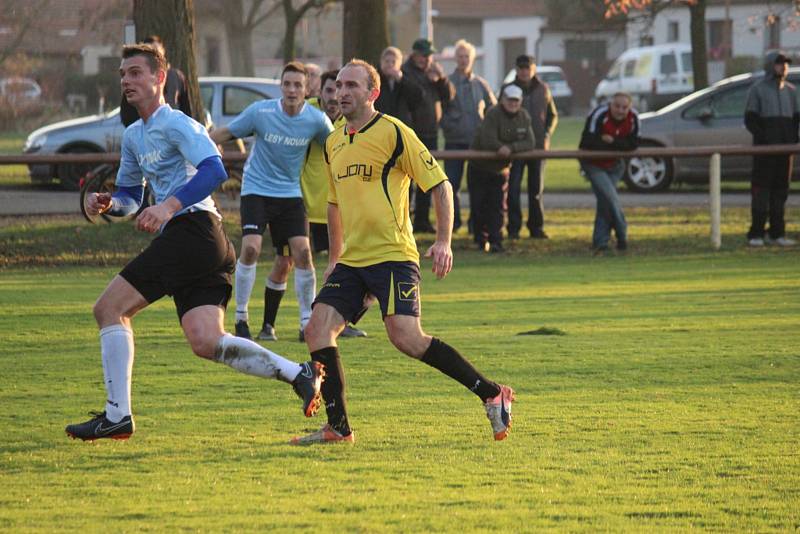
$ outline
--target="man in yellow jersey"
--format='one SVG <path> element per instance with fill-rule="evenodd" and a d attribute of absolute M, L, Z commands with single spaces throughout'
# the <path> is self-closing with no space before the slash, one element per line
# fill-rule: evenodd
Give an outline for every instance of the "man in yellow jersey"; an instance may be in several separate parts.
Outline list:
<path fill-rule="evenodd" d="M 328 251 L 327 209 L 328 185 L 328 179 L 322 147 L 311 142 L 301 177 L 301 188 L 309 222 L 309 231 L 312 249 L 315 254 Z M 327 115 L 335 128 L 344 127 L 346 120 L 342 115 L 336 97 L 336 80 L 339 70 L 331 70 L 323 73 L 320 78 L 320 96 L 311 97 L 306 101 L 321 110 Z M 340 337 L 367 337 L 366 332 L 347 324 L 340 334 Z M 272 321 L 268 321 L 265 317 L 265 323 L 274 324 L 274 316 Z M 291 263 L 291 257 L 284 258 Z"/>
<path fill-rule="evenodd" d="M 433 259 L 432 270 L 440 280 L 452 269 L 451 237 L 453 214 L 452 189 L 446 176 L 425 146 L 410 129 L 397 119 L 375 112 L 374 103 L 380 92 L 380 78 L 373 66 L 355 58 L 342 68 L 337 78 L 337 99 L 347 123 L 330 134 L 326 141 L 325 154 L 330 184 L 328 200 L 329 264 L 325 272 L 325 282 L 314 303 L 311 319 L 306 328 L 305 337 L 313 360 L 325 363 L 327 376 L 321 388 L 329 422 L 317 432 L 291 440 L 295 445 L 355 440 L 346 412 L 344 374 L 336 343 L 337 336 L 348 321 L 356 322 L 364 311 L 364 297 L 371 293 L 379 301 L 389 340 L 402 352 L 435 368 L 459 382 L 478 396 L 484 404 L 496 440 L 505 439 L 511 426 L 511 405 L 515 395 L 511 388 L 488 380 L 451 346 L 424 333 L 420 323 L 419 258 L 409 216 L 408 191 L 412 179 L 424 191 L 430 191 L 437 217 L 436 240 L 424 255 Z"/>

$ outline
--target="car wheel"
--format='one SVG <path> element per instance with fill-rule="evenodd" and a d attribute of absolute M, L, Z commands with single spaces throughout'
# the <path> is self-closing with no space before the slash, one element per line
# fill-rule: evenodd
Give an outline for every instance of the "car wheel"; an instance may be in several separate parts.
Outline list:
<path fill-rule="evenodd" d="M 673 164 L 671 158 L 651 157 L 631 157 L 627 162 L 625 174 L 623 178 L 627 186 L 631 191 L 643 193 L 660 191 L 668 189 L 673 179 Z M 657 146 L 652 144 L 642 146 Z"/>
<path fill-rule="evenodd" d="M 56 173 L 60 182 L 61 188 L 70 191 L 78 191 L 80 188 L 80 180 L 97 165 L 90 163 L 64 163 L 56 165 Z M 71 154 L 92 153 L 99 152 L 88 147 L 72 147 L 63 152 L 65 154 Z"/>

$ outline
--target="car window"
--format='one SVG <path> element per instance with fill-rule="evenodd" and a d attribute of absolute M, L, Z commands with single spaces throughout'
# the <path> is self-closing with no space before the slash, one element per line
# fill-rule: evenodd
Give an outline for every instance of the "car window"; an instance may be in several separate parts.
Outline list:
<path fill-rule="evenodd" d="M 749 89 L 749 85 L 742 85 L 731 90 L 725 91 L 714 97 L 712 102 L 712 106 L 715 114 L 715 118 L 743 118 L 747 95 Z"/>
<path fill-rule="evenodd" d="M 213 85 L 201 85 L 200 89 L 201 95 L 201 99 L 206 110 L 211 110 L 212 105 L 213 91 Z"/>
<path fill-rule="evenodd" d="M 617 61 L 610 68 L 606 75 L 605 79 L 611 80 L 618 79 L 620 75 L 621 66 L 621 62 Z"/>
<path fill-rule="evenodd" d="M 689 73 L 693 73 L 692 54 L 690 51 L 681 53 L 681 58 L 682 68 L 684 72 Z"/>
<path fill-rule="evenodd" d="M 675 55 L 672 53 L 661 55 L 660 60 L 660 73 L 663 75 L 669 75 L 677 73 L 677 61 Z"/>
<path fill-rule="evenodd" d="M 637 60 L 633 59 L 626 62 L 624 68 L 624 77 L 632 77 L 634 74 L 636 67 L 636 61 Z"/>
<path fill-rule="evenodd" d="M 636 77 L 647 77 L 650 75 L 652 63 L 652 54 L 643 54 L 639 59 L 636 64 L 636 72 L 635 70 Z"/>
<path fill-rule="evenodd" d="M 269 96 L 250 89 L 240 87 L 226 86 L 223 91 L 223 115 L 237 115 L 242 112 L 245 108 L 254 102 L 264 99 L 269 99 Z"/>
<path fill-rule="evenodd" d="M 561 82 L 565 80 L 561 73 L 557 72 L 546 72 L 540 74 L 539 77 L 546 83 L 550 84 L 556 82 Z"/>

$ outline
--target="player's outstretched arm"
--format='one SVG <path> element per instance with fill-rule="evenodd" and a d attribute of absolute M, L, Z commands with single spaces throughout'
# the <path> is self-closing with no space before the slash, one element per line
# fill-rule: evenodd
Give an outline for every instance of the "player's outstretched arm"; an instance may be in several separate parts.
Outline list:
<path fill-rule="evenodd" d="M 433 259 L 432 271 L 439 279 L 443 278 L 451 271 L 453 264 L 453 257 L 451 245 L 453 218 L 453 192 L 449 181 L 443 181 L 433 187 L 430 191 L 433 202 L 437 220 L 436 229 L 436 241 L 426 252 L 425 257 Z"/>
<path fill-rule="evenodd" d="M 230 131 L 228 127 L 218 127 L 209 132 L 209 136 L 215 144 L 220 145 L 232 139 L 234 139 L 234 135 Z"/>

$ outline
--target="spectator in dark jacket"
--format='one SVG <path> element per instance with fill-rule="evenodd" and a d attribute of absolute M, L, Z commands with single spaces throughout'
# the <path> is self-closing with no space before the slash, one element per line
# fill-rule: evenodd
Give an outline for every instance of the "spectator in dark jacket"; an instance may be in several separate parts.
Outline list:
<path fill-rule="evenodd" d="M 549 149 L 551 135 L 557 126 L 558 116 L 555 104 L 548 85 L 536 76 L 536 66 L 535 57 L 528 55 L 521 55 L 516 58 L 516 79 L 512 82 L 523 90 L 523 106 L 530 114 L 537 149 Z M 508 233 L 511 238 L 517 238 L 522 225 L 522 215 L 520 202 L 521 184 L 524 168 L 528 167 L 528 189 L 529 211 L 527 226 L 532 238 L 546 239 L 548 235 L 544 232 L 543 207 L 543 189 L 544 185 L 543 172 L 544 161 L 539 159 L 526 161 L 516 160 L 511 167 L 508 194 Z"/>
<path fill-rule="evenodd" d="M 445 139 L 445 150 L 463 150 L 467 149 L 483 119 L 485 112 L 497 103 L 495 96 L 486 80 L 472 72 L 476 52 L 474 46 L 465 40 L 460 40 L 455 43 L 456 70 L 448 77 L 456 92 L 456 96 L 446 108 L 440 123 Z M 459 194 L 464 168 L 464 160 L 444 160 L 445 171 L 453 188 L 454 206 L 454 231 L 461 227 Z"/>
<path fill-rule="evenodd" d="M 745 126 L 752 135 L 754 145 L 790 144 L 798 142 L 798 128 L 800 121 L 795 87 L 786 81 L 790 59 L 780 52 L 772 52 L 765 57 L 765 77 L 751 86 L 745 108 Z M 765 245 L 765 225 L 769 219 L 768 240 L 780 246 L 793 246 L 795 241 L 785 236 L 785 203 L 788 197 L 792 167 L 793 155 L 755 155 L 753 159 L 753 173 L 751 181 L 751 226 L 747 236 L 750 246 L 760 247 Z"/>
<path fill-rule="evenodd" d="M 593 250 L 597 254 L 607 253 L 612 228 L 615 232 L 618 251 L 627 251 L 627 225 L 616 188 L 625 171 L 625 161 L 621 158 L 585 159 L 580 161 L 583 172 L 589 180 L 596 199 L 596 211 L 592 241 Z M 626 93 L 616 93 L 609 103 L 600 105 L 589 114 L 581 137 L 580 150 L 631 151 L 638 147 L 639 125 L 638 113 L 631 107 L 632 97 Z"/>
<path fill-rule="evenodd" d="M 476 242 L 480 249 L 495 253 L 503 251 L 501 234 L 503 218 L 502 210 L 504 186 L 507 180 L 511 163 L 507 158 L 500 160 L 470 160 L 468 167 L 468 183 L 471 194 L 472 223 Z M 482 124 L 478 128 L 470 149 L 495 152 L 503 159 L 514 153 L 533 149 L 534 141 L 530 117 L 526 110 L 522 108 L 522 90 L 514 85 L 508 85 L 501 95 L 500 104 L 489 109 Z"/>
<path fill-rule="evenodd" d="M 382 51 L 379 70 L 381 85 L 380 95 L 375 102 L 375 109 L 383 113 L 397 118 L 406 124 L 412 127 L 412 111 L 422 104 L 423 97 L 421 88 L 408 77 L 404 76 L 401 68 L 402 62 L 402 53 L 400 49 L 390 46 Z"/>
<path fill-rule="evenodd" d="M 188 95 L 188 87 L 184 73 L 180 70 L 172 67 L 168 65 L 164 90 L 164 95 L 165 103 L 191 117 L 192 113 L 191 107 Z M 140 118 L 138 113 L 134 107 L 128 103 L 126 98 L 122 95 L 120 106 L 120 118 L 124 126 L 128 126 Z M 166 51 L 159 35 L 152 35 L 145 38 L 143 42 L 159 48 L 162 54 L 166 57 Z"/>
<path fill-rule="evenodd" d="M 412 111 L 412 128 L 423 143 L 429 150 L 437 150 L 437 146 L 439 122 L 442 116 L 443 110 L 455 96 L 455 89 L 446 76 L 441 66 L 433 60 L 433 55 L 436 51 L 431 41 L 420 38 L 413 43 L 411 55 L 402 68 L 403 74 L 421 88 L 423 97 L 421 105 Z M 417 189 L 413 225 L 416 232 L 435 232 L 429 220 L 430 202 L 430 195 Z"/>

